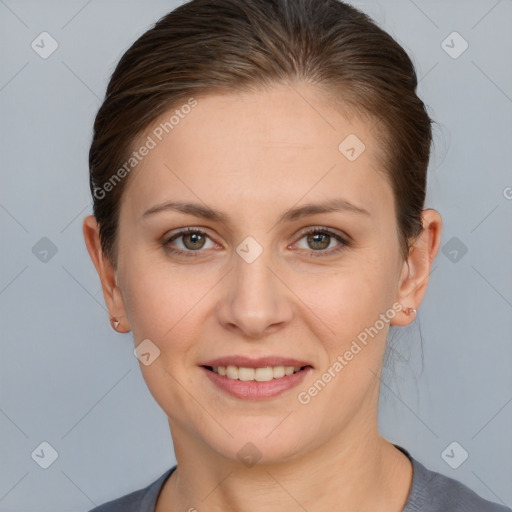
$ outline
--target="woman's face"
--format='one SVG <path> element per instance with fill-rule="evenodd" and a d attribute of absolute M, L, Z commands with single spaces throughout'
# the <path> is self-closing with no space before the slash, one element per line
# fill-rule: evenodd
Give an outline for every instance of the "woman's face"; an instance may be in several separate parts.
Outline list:
<path fill-rule="evenodd" d="M 343 435 L 364 436 L 376 428 L 378 382 L 389 324 L 397 309 L 397 296 L 404 267 L 400 254 L 392 189 L 382 173 L 370 122 L 354 117 L 350 120 L 335 111 L 313 86 L 298 84 L 291 87 L 280 85 L 258 93 L 216 95 L 198 98 L 196 107 L 183 109 L 167 135 L 161 126 L 175 111 L 164 114 L 140 139 L 145 144 L 149 135 L 155 144 L 132 172 L 123 197 L 119 223 L 117 283 L 123 299 L 125 319 L 138 346 L 144 339 L 147 364 L 140 363 L 142 374 L 154 398 L 168 415 L 176 448 L 190 440 L 232 460 L 254 450 L 254 456 L 271 462 L 296 457 Z M 233 366 L 309 366 L 296 375 L 279 377 L 281 369 L 255 371 L 263 379 L 276 375 L 270 382 L 234 380 L 203 367 L 216 359 L 238 357 L 251 361 Z M 152 213 L 147 212 L 166 203 L 194 204 L 187 213 L 168 207 Z M 331 202 L 341 207 L 330 212 L 312 212 Z M 216 211 L 222 220 L 198 213 Z M 251 378 L 251 371 L 241 370 L 242 378 Z M 275 359 L 252 364 L 255 359 L 266 357 Z M 178 235 L 185 228 L 200 232 Z"/>

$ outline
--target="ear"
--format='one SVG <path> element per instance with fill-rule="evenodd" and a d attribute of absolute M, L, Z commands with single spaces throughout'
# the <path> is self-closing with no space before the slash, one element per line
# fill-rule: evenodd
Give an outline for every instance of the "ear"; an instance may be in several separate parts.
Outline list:
<path fill-rule="evenodd" d="M 94 215 L 88 215 L 83 222 L 83 233 L 86 246 L 100 279 L 105 300 L 111 319 L 113 318 L 120 322 L 115 330 L 118 332 L 130 332 L 129 324 L 126 316 L 125 307 L 120 288 L 117 285 L 116 272 L 113 268 L 110 262 L 103 252 L 100 241 L 99 232 L 99 226 Z"/>
<path fill-rule="evenodd" d="M 422 232 L 411 248 L 408 255 L 403 264 L 399 287 L 395 301 L 399 303 L 404 307 L 391 321 L 391 325 L 405 326 L 414 321 L 416 315 L 412 313 L 408 314 L 409 308 L 418 309 L 425 295 L 433 261 L 438 251 L 441 242 L 442 220 L 440 215 L 436 210 L 428 209 L 422 211 L 422 222 L 423 228 Z"/>

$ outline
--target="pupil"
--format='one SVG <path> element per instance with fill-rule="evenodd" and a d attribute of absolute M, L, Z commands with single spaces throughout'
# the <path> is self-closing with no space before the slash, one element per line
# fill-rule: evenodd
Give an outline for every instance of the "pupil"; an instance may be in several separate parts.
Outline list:
<path fill-rule="evenodd" d="M 313 244 L 317 243 L 321 243 L 321 240 L 319 240 L 319 237 L 323 237 L 324 238 L 324 242 L 322 246 L 320 247 L 315 247 L 321 249 L 326 249 L 324 248 L 328 247 L 329 243 L 325 243 L 325 240 L 329 238 L 329 236 L 325 234 L 319 233 L 317 233 L 310 236 L 313 238 Z"/>
<path fill-rule="evenodd" d="M 192 238 L 192 245 L 193 245 L 199 242 L 202 237 L 202 235 L 197 233 L 194 233 L 186 235 L 185 240 L 188 236 L 191 240 Z M 199 248 L 197 247 L 191 247 L 194 248 Z M 200 248 L 202 245 L 199 246 L 199 247 Z"/>

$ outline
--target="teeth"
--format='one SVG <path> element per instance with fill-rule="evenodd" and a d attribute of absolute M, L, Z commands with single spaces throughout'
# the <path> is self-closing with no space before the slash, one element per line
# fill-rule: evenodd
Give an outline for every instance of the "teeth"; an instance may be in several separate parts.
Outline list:
<path fill-rule="evenodd" d="M 300 370 L 301 367 L 285 366 L 266 367 L 254 368 L 240 367 L 230 365 L 226 366 L 212 367 L 213 371 L 219 375 L 226 376 L 231 379 L 236 379 L 244 381 L 268 381 L 290 375 Z"/>
<path fill-rule="evenodd" d="M 226 369 L 226 376 L 232 379 L 238 379 L 238 367 L 232 366 L 227 366 Z"/>
<path fill-rule="evenodd" d="M 273 367 L 273 378 L 280 378 L 285 376 L 285 368 L 284 366 L 280 366 L 278 367 Z"/>

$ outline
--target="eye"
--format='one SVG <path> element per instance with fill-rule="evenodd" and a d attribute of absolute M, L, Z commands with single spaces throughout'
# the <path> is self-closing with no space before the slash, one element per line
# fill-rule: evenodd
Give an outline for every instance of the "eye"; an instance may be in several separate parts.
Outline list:
<path fill-rule="evenodd" d="M 302 233 L 302 236 L 299 241 L 305 239 L 307 245 L 306 250 L 312 250 L 310 255 L 315 257 L 331 255 L 337 253 L 350 245 L 349 241 L 344 239 L 343 237 L 327 228 L 322 227 L 318 228 L 312 228 Z M 336 242 L 337 240 L 338 244 L 334 244 L 334 248 L 332 248 L 332 242 Z M 298 247 L 302 249 L 305 247 Z"/>
<path fill-rule="evenodd" d="M 201 249 L 206 248 L 206 249 L 211 248 L 216 245 L 212 242 L 213 245 L 209 247 L 206 246 L 206 240 L 210 238 L 205 232 L 197 228 L 184 228 L 164 241 L 163 245 L 168 252 L 189 257 L 189 256 L 194 257 L 199 255 L 194 253 L 199 253 Z M 181 239 L 181 248 L 176 248 L 171 242 Z"/>
<path fill-rule="evenodd" d="M 184 228 L 167 238 L 162 244 L 167 252 L 187 257 L 195 257 L 200 255 L 201 249 L 207 249 L 215 247 L 215 243 L 210 238 L 206 232 L 197 228 Z M 309 250 L 312 257 L 334 255 L 346 247 L 350 246 L 350 242 L 338 234 L 328 228 L 322 227 L 316 227 L 303 232 L 301 238 L 294 244 L 297 245 L 301 240 L 306 239 L 307 247 L 298 247 L 301 249 Z M 175 241 L 182 239 L 179 244 L 182 247 L 176 247 Z M 206 243 L 209 238 L 212 244 L 208 247 Z M 332 242 L 338 241 L 337 245 Z"/>

